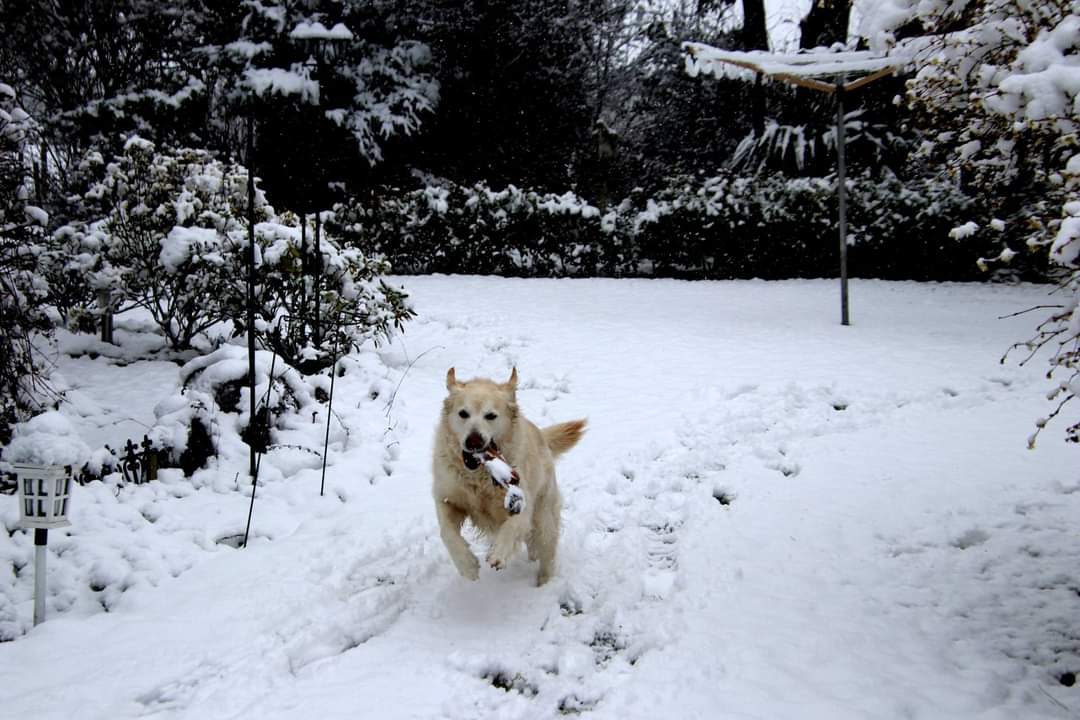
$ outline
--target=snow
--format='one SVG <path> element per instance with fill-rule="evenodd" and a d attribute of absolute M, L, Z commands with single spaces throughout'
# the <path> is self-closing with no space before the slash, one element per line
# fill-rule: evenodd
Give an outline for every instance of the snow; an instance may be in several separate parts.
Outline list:
<path fill-rule="evenodd" d="M 965 239 L 973 236 L 978 231 L 979 227 L 974 221 L 969 221 L 961 225 L 953 228 L 949 231 L 949 237 L 955 239 Z"/>
<path fill-rule="evenodd" d="M 1050 257 L 1054 262 L 1067 267 L 1074 267 L 1080 258 L 1080 200 L 1067 203 L 1063 208 L 1065 214 L 1058 232 L 1053 241 L 1050 248 Z"/>
<path fill-rule="evenodd" d="M 268 42 L 254 42 L 247 40 L 238 40 L 225 45 L 224 50 L 231 55 L 241 59 L 250 60 L 261 54 L 268 53 L 272 50 L 272 45 Z"/>
<path fill-rule="evenodd" d="M 306 68 L 299 65 L 290 70 L 279 68 L 249 68 L 244 71 L 244 84 L 260 97 L 266 94 L 279 94 L 284 96 L 299 95 L 302 102 L 318 103 L 320 90 L 318 81 L 311 79 Z"/>
<path fill-rule="evenodd" d="M 1080 479 L 1075 451 L 1050 424 L 1034 452 L 1024 447 L 1035 418 L 1048 413 L 1044 367 L 997 363 L 1005 348 L 1030 333 L 1030 317 L 998 318 L 1046 301 L 1046 287 L 852 281 L 853 326 L 839 325 L 835 281 L 707 282 L 420 277 L 392 279 L 409 290 L 419 316 L 394 343 L 343 359 L 336 383 L 324 497 L 318 496 L 326 406 L 308 401 L 279 420 L 278 448 L 263 457 L 249 548 L 236 550 L 250 500 L 244 448 L 235 441 L 235 414 L 209 407 L 227 452 L 187 479 L 174 469 L 146 486 L 119 486 L 115 477 L 73 489 L 72 527 L 50 533 L 48 621 L 31 630 L 32 536 L 15 528 L 16 500 L 0 495 L 0 555 L 15 571 L 0 574 L 0 636 L 16 638 L 0 645 L 0 703 L 10 717 L 333 718 L 377 716 L 385 718 L 555 718 L 578 713 L 595 718 L 1066 718 L 1080 706 L 1080 690 L 1059 685 L 1057 676 L 1080 668 L 1076 621 Z M 564 507 L 558 574 L 541 589 L 523 552 L 502 572 L 483 567 L 475 584 L 458 577 L 439 538 L 430 495 L 430 445 L 450 365 L 467 375 L 503 377 L 518 367 L 520 411 L 540 425 L 588 416 L 590 433 L 557 464 Z M 77 392 L 56 414 L 19 428 L 20 438 L 45 433 L 94 446 L 156 422 L 153 407 L 175 395 L 183 378 L 232 378 L 235 347 L 183 369 L 169 361 L 66 354 L 75 343 L 62 336 L 57 370 Z M 135 341 L 139 327 L 125 315 L 122 342 Z M 324 374 L 296 387 L 328 384 Z"/>
<path fill-rule="evenodd" d="M 509 464 L 501 458 L 497 457 L 488 458 L 484 457 L 482 461 L 487 471 L 491 474 L 493 481 L 500 485 L 505 487 L 511 484 L 513 477 L 513 470 Z"/>
<path fill-rule="evenodd" d="M 35 417 L 18 427 L 2 458 L 8 463 L 16 463 L 65 466 L 75 464 L 81 465 L 89 455 L 89 449 L 76 432 L 74 426 L 66 416 L 56 411 L 50 411 Z"/>
<path fill-rule="evenodd" d="M 893 32 L 910 20 L 919 4 L 918 0 L 854 0 L 853 7 L 854 14 L 859 18 L 857 29 L 860 36 L 867 39 L 872 50 L 889 49 L 894 43 Z"/>
<path fill-rule="evenodd" d="M 719 49 L 705 44 L 688 42 L 683 44 L 687 54 L 686 62 L 688 74 L 695 77 L 699 72 L 738 79 L 753 79 L 751 68 L 768 75 L 783 75 L 808 78 L 830 76 L 867 74 L 890 68 L 900 67 L 908 62 L 909 58 L 904 55 L 889 56 L 867 51 L 833 52 L 807 52 L 794 54 L 772 53 L 761 51 L 732 51 Z"/>
<path fill-rule="evenodd" d="M 216 230 L 209 228 L 175 226 L 167 235 L 159 241 L 161 246 L 160 265 L 167 272 L 171 274 L 177 274 L 184 264 L 190 261 L 195 250 L 199 248 L 216 248 L 221 244 Z"/>
<path fill-rule="evenodd" d="M 1076 103 L 1080 95 L 1080 65 L 1074 51 L 1080 43 L 1080 16 L 1068 15 L 1052 30 L 1042 30 L 1034 41 L 1018 53 L 1016 63 L 1021 71 L 1002 80 L 999 85 L 1005 95 L 1013 94 L 1023 97 L 1022 103 L 1024 107 L 1023 118 L 1036 122 L 1048 118 L 1075 115 Z"/>
<path fill-rule="evenodd" d="M 320 22 L 309 23 L 307 22 L 299 22 L 290 33 L 290 38 L 299 39 L 340 40 L 350 40 L 354 38 L 353 34 L 346 26 L 341 23 L 335 24 L 332 28 L 328 29 Z"/>
<path fill-rule="evenodd" d="M 35 206 L 28 205 L 23 208 L 25 214 L 30 221 L 35 224 L 42 227 L 47 227 L 49 220 L 49 214 L 40 208 Z"/>

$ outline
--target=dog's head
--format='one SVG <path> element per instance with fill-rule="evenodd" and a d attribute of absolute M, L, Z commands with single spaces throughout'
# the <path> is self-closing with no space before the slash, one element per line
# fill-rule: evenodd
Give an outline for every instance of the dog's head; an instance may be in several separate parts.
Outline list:
<path fill-rule="evenodd" d="M 491 447 L 503 445 L 511 435 L 517 415 L 516 393 L 517 381 L 516 367 L 506 383 L 498 383 L 484 379 L 475 379 L 465 382 L 458 381 L 454 367 L 447 372 L 446 382 L 448 394 L 443 407 L 443 420 L 460 447 L 463 461 L 470 470 L 476 469 L 480 464 L 473 455 Z"/>

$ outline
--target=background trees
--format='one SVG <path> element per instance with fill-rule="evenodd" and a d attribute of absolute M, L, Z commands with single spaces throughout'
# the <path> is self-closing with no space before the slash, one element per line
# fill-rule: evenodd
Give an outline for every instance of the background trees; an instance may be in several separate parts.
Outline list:
<path fill-rule="evenodd" d="M 104 288 L 126 304 L 187 274 L 201 277 L 170 287 L 160 313 L 175 325 L 165 333 L 176 348 L 190 344 L 210 319 L 179 328 L 175 303 L 217 288 L 215 258 L 247 222 L 228 199 L 188 184 L 219 172 L 225 186 L 253 170 L 265 195 L 264 216 L 288 242 L 279 310 L 301 318 L 294 337 L 278 339 L 284 353 L 324 347 L 325 329 L 342 307 L 331 267 L 350 251 L 324 235 L 327 223 L 365 258 L 354 270 L 373 280 L 381 269 L 373 249 L 411 270 L 475 271 L 478 257 L 505 273 L 605 272 L 710 276 L 819 274 L 832 267 L 831 244 L 821 242 L 833 173 L 832 107 L 825 97 L 776 84 L 706 81 L 687 75 L 680 43 L 691 39 L 738 50 L 769 48 L 769 19 L 760 0 L 654 2 L 650 0 L 406 0 L 233 0 L 229 2 L 113 0 L 60 4 L 35 0 L 0 0 L 8 41 L 0 49 L 0 72 L 37 122 L 30 140 L 5 153 L 5 207 L 10 219 L 33 201 L 48 227 L 27 226 L 13 247 L 34 249 L 52 319 L 77 329 L 100 314 L 95 294 Z M 977 0 L 887 14 L 872 0 L 860 3 L 861 28 L 850 28 L 851 3 L 821 0 L 801 20 L 802 47 L 849 42 L 857 30 L 878 48 L 897 42 L 917 43 L 923 59 L 912 79 L 883 80 L 860 94 L 846 121 L 856 194 L 853 272 L 886 277 L 971 278 L 977 257 L 1018 258 L 995 276 L 1042 277 L 1051 254 L 1063 268 L 1075 262 L 1075 95 L 1051 78 L 1075 56 L 1074 12 L 1065 0 L 1014 7 L 1001 0 Z M 161 260 L 175 228 L 207 234 L 180 233 L 194 250 L 182 272 Z M 110 256 L 126 242 L 156 265 L 136 271 Z M 168 203 L 176 188 L 208 207 L 232 208 L 206 216 Z M 374 294 L 392 324 L 406 317 L 405 305 L 373 284 Z M 135 164 L 133 150 L 152 146 L 152 163 Z M 233 311 L 207 302 L 193 306 L 222 317 Z M 139 187 L 153 195 L 142 208 Z"/>

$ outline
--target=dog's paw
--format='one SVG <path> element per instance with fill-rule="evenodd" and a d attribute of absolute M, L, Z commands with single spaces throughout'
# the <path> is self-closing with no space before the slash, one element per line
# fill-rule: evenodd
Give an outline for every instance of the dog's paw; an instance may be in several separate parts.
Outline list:
<path fill-rule="evenodd" d="M 467 557 L 460 558 L 454 557 L 454 562 L 461 576 L 468 580 L 475 581 L 479 579 L 479 562 L 477 558 L 470 553 Z"/>
<path fill-rule="evenodd" d="M 497 551 L 492 551 L 487 557 L 487 561 L 490 566 L 496 570 L 500 570 L 506 567 L 509 558 L 504 554 Z"/>

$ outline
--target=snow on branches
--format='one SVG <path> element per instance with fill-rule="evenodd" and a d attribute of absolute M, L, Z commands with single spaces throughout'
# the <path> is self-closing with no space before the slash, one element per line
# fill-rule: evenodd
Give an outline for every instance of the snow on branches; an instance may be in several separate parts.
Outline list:
<path fill-rule="evenodd" d="M 383 145 L 392 137 L 412 134 L 419 129 L 423 115 L 433 110 L 438 98 L 438 82 L 424 70 L 432 61 L 428 46 L 408 39 L 386 40 L 385 22 L 379 19 L 377 9 L 355 3 L 321 2 L 294 4 L 268 1 L 247 4 L 247 14 L 241 25 L 244 37 L 222 45 L 204 48 L 204 53 L 223 68 L 225 76 L 234 78 L 227 93 L 238 106 L 256 97 L 262 102 L 297 102 L 315 109 L 326 121 L 349 132 L 359 152 L 372 166 L 383 159 Z"/>
<path fill-rule="evenodd" d="M 863 34 L 875 49 L 900 48 L 913 57 L 916 75 L 908 84 L 908 100 L 938 134 L 924 147 L 924 154 L 944 163 L 968 188 L 990 200 L 990 216 L 976 225 L 989 227 L 1006 241 L 1024 243 L 1030 250 L 1043 251 L 1064 275 L 1059 290 L 1064 300 L 1021 347 L 1032 352 L 1023 362 L 1045 347 L 1050 350 L 1048 377 L 1066 375 L 1049 395 L 1059 402 L 1050 419 L 1080 393 L 1080 309 L 1080 52 L 1080 2 L 1073 0 L 1016 1 L 1010 0 L 959 0 L 948 4 L 934 1 L 907 3 L 896 0 L 864 0 L 859 6 Z M 1017 252 L 1006 245 L 995 261 L 1008 262 Z M 1066 432 L 1070 440 L 1080 441 L 1080 424 L 1072 424 Z M 1046 423 L 1042 420 L 1031 442 Z"/>
<path fill-rule="evenodd" d="M 35 333 L 49 333 L 52 328 L 52 319 L 43 306 L 50 287 L 36 271 L 43 249 L 44 225 L 48 220 L 47 213 L 27 203 L 33 187 L 27 163 L 27 152 L 34 141 L 35 123 L 18 103 L 17 95 L 11 86 L 0 81 L 0 444 L 7 439 L 11 425 L 42 409 L 51 392 L 46 381 L 47 371 L 35 346 Z"/>
<path fill-rule="evenodd" d="M 196 149 L 160 150 L 153 144 L 138 137 L 129 139 L 121 156 L 107 163 L 96 155 L 87 162 L 99 165 L 100 178 L 84 196 L 97 204 L 97 222 L 63 226 L 52 235 L 56 244 L 65 248 L 67 261 L 53 273 L 59 277 L 73 262 L 94 289 L 107 291 L 114 313 L 140 306 L 149 312 L 174 350 L 189 349 L 194 338 L 218 323 L 232 323 L 234 333 L 242 332 L 246 303 L 246 265 L 248 249 L 247 198 L 248 169 Z M 275 348 L 291 365 L 307 359 L 313 370 L 330 363 L 330 346 L 344 351 L 387 336 L 412 315 L 403 294 L 377 279 L 389 268 L 384 263 L 326 237 L 313 249 L 314 228 L 302 232 L 299 219 L 290 213 L 278 215 L 258 189 L 256 193 L 256 334 L 264 345 Z M 316 316 L 329 330 L 313 346 L 304 324 L 294 321 L 282 330 L 281 315 L 299 316 L 317 295 Z M 321 268 L 319 285 L 313 287 L 312 264 Z"/>

